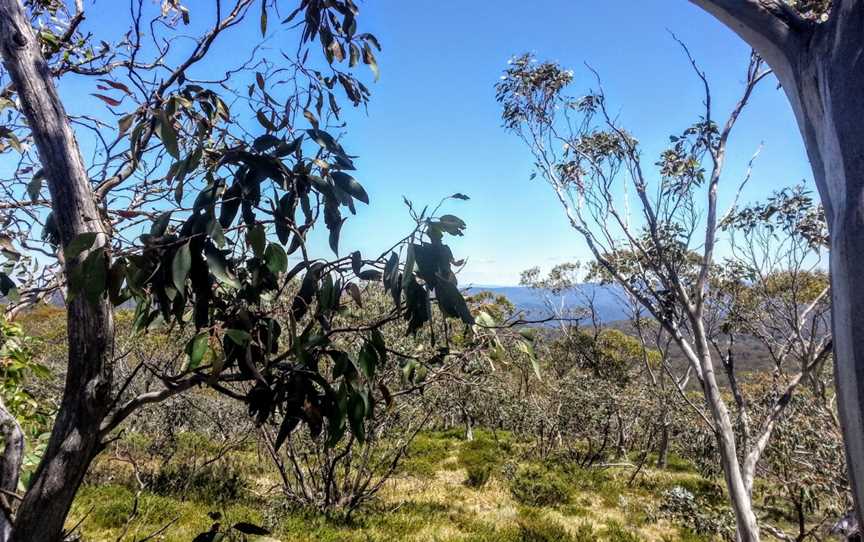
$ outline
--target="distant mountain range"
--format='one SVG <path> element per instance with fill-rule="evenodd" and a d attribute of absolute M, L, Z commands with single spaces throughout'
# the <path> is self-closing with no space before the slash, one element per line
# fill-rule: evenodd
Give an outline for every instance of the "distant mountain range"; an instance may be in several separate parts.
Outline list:
<path fill-rule="evenodd" d="M 524 311 L 526 319 L 539 320 L 550 315 L 549 302 L 572 312 L 570 317 L 577 317 L 579 309 L 587 306 L 588 299 L 592 299 L 598 324 L 622 330 L 626 333 L 634 333 L 632 325 L 629 320 L 632 316 L 625 305 L 622 290 L 619 286 L 594 284 L 581 284 L 576 290 L 560 295 L 524 287 L 484 286 L 470 286 L 465 289 L 467 294 L 474 294 L 485 291 L 506 296 L 518 311 Z M 769 353 L 762 342 L 750 336 L 742 335 L 737 338 L 735 346 L 736 363 L 742 371 L 772 371 L 773 367 Z M 681 351 L 673 346 L 670 352 L 676 363 L 683 367 L 687 362 Z M 585 320 L 582 325 L 590 325 L 590 321 Z M 721 381 L 725 378 L 721 373 Z M 550 322 L 549 326 L 556 325 Z"/>
<path fill-rule="evenodd" d="M 608 324 L 612 322 L 623 320 L 631 316 L 623 302 L 622 290 L 618 286 L 587 283 L 579 285 L 576 289 L 557 295 L 551 292 L 519 286 L 471 286 L 466 289 L 467 293 L 473 295 L 484 291 L 507 297 L 510 302 L 514 304 L 517 310 L 524 312 L 526 316 L 532 319 L 541 319 L 551 315 L 550 304 L 558 310 L 563 309 L 572 313 L 588 306 L 590 300 L 594 307 L 595 313 L 600 323 Z"/>

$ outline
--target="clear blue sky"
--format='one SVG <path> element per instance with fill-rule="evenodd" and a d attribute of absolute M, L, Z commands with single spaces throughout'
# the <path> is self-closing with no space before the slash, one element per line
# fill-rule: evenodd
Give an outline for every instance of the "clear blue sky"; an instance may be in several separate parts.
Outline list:
<path fill-rule="evenodd" d="M 467 236 L 452 243 L 456 257 L 468 256 L 468 264 L 461 277 L 461 284 L 515 285 L 522 270 L 535 265 L 547 268 L 559 262 L 588 258 L 586 246 L 569 228 L 548 187 L 541 180 L 529 181 L 532 157 L 516 138 L 500 128 L 499 108 L 494 99 L 494 86 L 509 56 L 527 51 L 575 70 L 575 94 L 593 83 L 583 63 L 588 62 L 601 73 L 610 103 L 623 123 L 643 144 L 649 165 L 671 135 L 695 121 L 702 108 L 701 86 L 667 28 L 687 43 L 712 82 L 718 119 L 725 115 L 739 95 L 750 51 L 736 36 L 685 0 L 483 0 L 367 0 L 361 4 L 360 27 L 377 35 L 384 49 L 377 57 L 382 71 L 367 112 L 350 113 L 346 149 L 359 156 L 357 176 L 369 192 L 373 205 L 364 208 L 343 227 L 342 250 L 358 249 L 369 254 L 381 252 L 411 226 L 401 196 L 423 205 L 460 191 L 472 198 L 446 208 L 468 222 Z M 753 201 L 812 176 L 787 100 L 773 81 L 761 87 L 735 133 L 727 173 L 727 195 L 740 182 L 747 162 L 762 140 L 765 147 L 744 200 Z M 220 55 L 238 50 L 235 44 L 258 39 L 255 19 L 247 27 L 228 35 L 218 49 Z M 315 242 L 324 251 L 326 232 L 318 231 Z M 94 14 L 96 23 L 109 14 Z"/>
<path fill-rule="evenodd" d="M 360 155 L 358 176 L 367 188 L 374 204 L 346 224 L 344 246 L 381 247 L 405 222 L 401 196 L 427 203 L 454 192 L 466 192 L 472 199 L 449 208 L 469 223 L 465 238 L 453 243 L 457 257 L 469 256 L 469 262 L 461 277 L 462 284 L 516 284 L 521 270 L 536 265 L 547 268 L 558 262 L 587 258 L 586 246 L 568 227 L 550 190 L 541 180 L 529 181 L 532 157 L 517 139 L 500 128 L 499 108 L 494 99 L 494 85 L 510 55 L 526 51 L 575 69 L 577 89 L 588 88 L 593 81 L 583 66 L 586 61 L 600 72 L 611 104 L 620 112 L 622 121 L 644 144 L 649 164 L 670 135 L 693 122 L 702 108 L 701 87 L 667 28 L 686 42 L 712 82 L 717 115 L 725 115 L 738 97 L 750 51 L 734 34 L 684 0 L 637 2 L 630 0 L 500 0 L 495 2 L 375 0 L 363 4 L 363 24 L 382 39 L 383 51 L 379 56 L 381 74 L 367 115 L 352 117 L 347 146 Z M 735 189 L 760 141 L 766 143 L 744 200 L 756 201 L 774 190 L 812 178 L 801 139 L 785 97 L 773 79 L 760 88 L 734 135 L 727 172 L 727 194 Z"/>

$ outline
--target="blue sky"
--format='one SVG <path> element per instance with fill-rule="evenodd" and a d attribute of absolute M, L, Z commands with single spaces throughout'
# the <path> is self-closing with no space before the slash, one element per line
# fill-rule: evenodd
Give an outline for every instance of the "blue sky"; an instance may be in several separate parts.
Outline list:
<path fill-rule="evenodd" d="M 726 115 L 739 95 L 750 51 L 733 33 L 684 0 L 637 2 L 630 0 L 501 0 L 494 2 L 376 0 L 363 4 L 362 23 L 382 40 L 383 51 L 379 56 L 381 72 L 367 115 L 353 116 L 346 145 L 360 156 L 358 177 L 369 191 L 373 204 L 345 226 L 344 246 L 383 246 L 405 222 L 402 194 L 417 202 L 433 202 L 452 192 L 464 192 L 473 199 L 447 208 L 468 222 L 466 236 L 452 244 L 457 257 L 468 256 L 468 264 L 460 277 L 463 284 L 515 284 L 521 270 L 538 264 L 543 269 L 563 261 L 589 258 L 585 244 L 570 230 L 549 188 L 538 179 L 530 182 L 531 156 L 516 138 L 500 129 L 499 106 L 494 99 L 494 85 L 510 56 L 526 51 L 575 69 L 575 91 L 589 88 L 593 81 L 583 64 L 587 62 L 600 73 L 611 105 L 644 146 L 648 165 L 673 133 L 693 122 L 702 109 L 702 88 L 667 29 L 686 42 L 712 83 L 717 115 Z M 811 176 L 803 145 L 785 96 L 773 80 L 761 86 L 732 139 L 725 194 L 734 191 L 760 141 L 765 144 L 744 199 L 752 202 Z"/>
<path fill-rule="evenodd" d="M 677 43 L 669 36 L 669 29 L 686 42 L 712 83 L 716 117 L 723 119 L 739 96 L 750 52 L 734 34 L 685 0 L 533 0 L 460 1 L 454 0 L 367 0 L 361 4 L 360 27 L 377 35 L 384 49 L 378 56 L 381 80 L 369 84 L 373 94 L 368 110 L 348 113 L 349 130 L 343 144 L 357 156 L 357 177 L 369 193 L 373 205 L 360 208 L 343 229 L 341 247 L 377 255 L 412 227 L 402 200 L 403 195 L 420 205 L 432 204 L 457 191 L 470 195 L 471 201 L 453 203 L 444 209 L 468 222 L 466 236 L 451 243 L 457 258 L 469 259 L 461 277 L 461 284 L 510 285 L 518 282 L 520 271 L 536 265 L 546 269 L 560 262 L 589 259 L 586 246 L 569 227 L 549 188 L 539 179 L 531 181 L 531 155 L 516 137 L 503 131 L 493 89 L 510 56 L 529 51 L 542 60 L 554 60 L 575 71 L 573 95 L 589 88 L 594 81 L 585 65 L 586 61 L 601 74 L 611 108 L 620 114 L 621 123 L 642 142 L 647 164 L 652 164 L 670 135 L 693 123 L 702 111 L 702 88 Z M 722 201 L 728 203 L 760 141 L 766 144 L 743 200 L 754 201 L 812 176 L 789 105 L 773 79 L 759 88 L 733 137 Z M 246 25 L 225 36 L 213 51 L 215 63 L 224 68 L 225 61 L 259 39 L 255 15 Z M 122 32 L 123 28 L 107 24 L 112 17 L 128 17 L 124 7 L 115 14 L 113 8 L 91 14 L 88 22 L 95 32 Z M 89 95 L 93 82 L 87 80 L 85 89 L 74 84 L 60 89 L 80 107 L 105 107 Z M 314 234 L 314 242 L 326 256 L 326 230 Z M 188 1 L 195 22 L 196 1 Z M 197 69 L 215 69 L 205 63 Z"/>

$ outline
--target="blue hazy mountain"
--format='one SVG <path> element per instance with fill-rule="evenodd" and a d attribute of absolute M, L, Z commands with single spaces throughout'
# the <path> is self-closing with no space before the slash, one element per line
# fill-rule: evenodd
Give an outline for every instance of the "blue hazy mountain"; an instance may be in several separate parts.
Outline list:
<path fill-rule="evenodd" d="M 620 288 L 613 285 L 604 285 L 588 283 L 581 285 L 576 289 L 557 295 L 550 292 L 518 286 L 485 286 L 473 285 L 465 289 L 468 294 L 474 294 L 484 291 L 507 297 L 515 306 L 517 310 L 524 312 L 529 319 L 541 319 L 550 315 L 549 302 L 558 308 L 563 307 L 570 311 L 576 310 L 587 306 L 590 298 L 596 314 L 600 322 L 605 324 L 626 319 L 630 316 L 624 303 Z"/>

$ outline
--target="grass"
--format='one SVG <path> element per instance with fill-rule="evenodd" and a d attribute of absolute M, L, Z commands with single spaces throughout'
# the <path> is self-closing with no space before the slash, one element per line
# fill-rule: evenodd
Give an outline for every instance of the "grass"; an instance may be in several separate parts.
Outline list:
<path fill-rule="evenodd" d="M 263 519 L 263 514 L 252 505 L 241 503 L 212 507 L 205 503 L 143 492 L 138 496 L 137 514 L 130 519 L 135 504 L 135 492 L 126 487 L 106 485 L 102 486 L 85 486 L 78 494 L 69 521 L 69 527 L 79 523 L 88 542 L 114 541 L 126 529 L 126 539 L 133 540 L 144 538 L 169 525 L 160 540 L 167 542 L 187 542 L 210 527 L 212 522 L 206 514 L 210 511 L 220 511 L 227 525 L 242 521 L 260 523 Z"/>
<path fill-rule="evenodd" d="M 179 441 L 177 456 L 165 465 L 159 465 L 138 498 L 137 512 L 130 521 L 138 487 L 121 462 L 100 462 L 98 480 L 86 485 L 76 499 L 68 527 L 79 522 L 84 541 L 93 542 L 114 541 L 126 530 L 125 540 L 141 539 L 164 527 L 159 539 L 165 542 L 187 542 L 212 525 L 208 512 L 221 512 L 225 526 L 240 520 L 266 526 L 273 534 L 271 539 L 286 542 L 436 542 L 586 542 L 590 541 L 611 542 L 704 542 L 708 540 L 668 521 L 651 516 L 664 489 L 677 485 L 708 497 L 718 488 L 683 467 L 660 471 L 650 468 L 630 487 L 626 482 L 632 471 L 625 469 L 582 469 L 560 462 L 539 463 L 520 460 L 523 446 L 506 434 L 476 431 L 474 441 L 466 441 L 461 432 L 427 432 L 417 436 L 396 476 L 387 483 L 377 499 L 347 520 L 328 518 L 313 511 L 293 509 L 279 503 L 278 492 L 265 495 L 265 488 L 278 486 L 277 474 L 248 450 L 235 450 L 213 467 L 190 473 L 178 464 L 212 452 L 210 444 L 195 435 L 185 435 Z M 145 448 L 143 437 L 132 434 L 134 449 Z M 471 481 L 477 468 L 484 472 L 482 483 Z"/>

